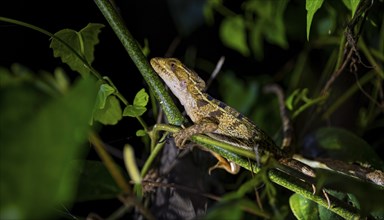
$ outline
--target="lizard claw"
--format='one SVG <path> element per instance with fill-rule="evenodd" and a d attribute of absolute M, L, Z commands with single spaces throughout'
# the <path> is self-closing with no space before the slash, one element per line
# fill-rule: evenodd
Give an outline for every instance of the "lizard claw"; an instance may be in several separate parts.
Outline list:
<path fill-rule="evenodd" d="M 327 208 L 330 209 L 331 205 L 331 202 L 327 192 L 326 193 L 325 189 L 322 189 L 322 192 L 327 202 L 327 206 L 328 204 Z M 314 184 L 311 184 L 313 192 L 313 194 L 314 196 L 316 192 L 316 188 Z"/>
<path fill-rule="evenodd" d="M 174 140 L 177 147 L 179 147 L 179 148 L 184 146 L 186 141 L 187 141 L 188 137 L 186 137 L 185 133 L 181 131 L 179 132 L 174 134 L 173 137 L 174 135 Z"/>

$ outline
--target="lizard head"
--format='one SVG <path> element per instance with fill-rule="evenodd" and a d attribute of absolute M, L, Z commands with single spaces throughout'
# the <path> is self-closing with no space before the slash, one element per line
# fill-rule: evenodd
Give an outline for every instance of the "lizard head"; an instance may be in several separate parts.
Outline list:
<path fill-rule="evenodd" d="M 179 100 L 184 98 L 188 95 L 193 94 L 197 92 L 196 90 L 201 91 L 205 88 L 205 82 L 193 71 L 188 68 L 177 59 L 173 58 L 152 58 L 150 61 L 151 65 L 157 73 L 163 80 L 172 91 L 179 99 Z"/>

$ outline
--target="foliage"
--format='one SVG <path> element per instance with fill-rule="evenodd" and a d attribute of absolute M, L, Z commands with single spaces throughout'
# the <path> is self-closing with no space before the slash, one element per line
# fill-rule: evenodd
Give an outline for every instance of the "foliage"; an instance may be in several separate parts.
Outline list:
<path fill-rule="evenodd" d="M 31 25 L 20 22 L 13 22 L 39 31 L 50 36 L 52 53 L 81 77 L 72 84 L 62 69 L 55 70 L 53 74 L 46 72 L 38 75 L 20 65 L 0 69 L 0 101 L 1 105 L 0 136 L 0 183 L 1 189 L 0 218 L 45 218 L 53 216 L 53 209 L 59 204 L 69 205 L 73 203 L 118 198 L 125 206 L 134 207 L 147 218 L 154 218 L 150 212 L 151 192 L 173 188 L 193 191 L 193 196 L 176 198 L 177 192 L 161 199 L 180 205 L 177 212 L 182 213 L 182 204 L 194 205 L 194 196 L 219 199 L 204 215 L 204 219 L 230 218 L 243 219 L 253 217 L 284 219 L 293 215 L 298 219 L 319 219 L 363 217 L 383 218 L 382 197 L 376 196 L 383 192 L 383 188 L 337 173 L 320 170 L 315 183 L 318 193 L 313 195 L 309 184 L 305 185 L 297 173 L 282 174 L 282 182 L 270 171 L 280 167 L 272 157 L 261 169 L 249 165 L 248 170 L 259 171 L 251 176 L 245 171 L 235 177 L 234 188 L 222 183 L 215 187 L 221 190 L 221 198 L 196 192 L 187 187 L 190 182 L 183 182 L 186 186 L 169 185 L 159 180 L 158 174 L 150 167 L 162 170 L 178 170 L 177 166 L 169 168 L 178 158 L 168 159 L 160 158 L 157 166 L 156 161 L 166 146 L 174 147 L 166 141 L 168 133 L 174 131 L 173 127 L 158 124 L 151 130 L 146 123 L 154 124 L 154 117 L 158 114 L 154 97 L 158 99 L 171 124 L 181 124 L 181 117 L 172 118 L 172 112 L 181 115 L 177 109 L 164 98 L 167 94 L 152 71 L 144 71 L 147 61 L 139 62 L 131 56 L 149 86 L 149 92 L 144 88 L 131 92 L 134 101 L 130 104 L 108 76 L 100 73 L 93 67 L 95 50 L 103 24 L 91 23 L 79 31 L 64 29 L 53 35 Z M 207 0 L 203 10 L 208 24 L 218 26 L 217 33 L 224 46 L 237 52 L 236 56 L 247 60 L 267 62 L 271 67 L 279 61 L 275 59 L 278 53 L 291 49 L 295 41 L 305 46 L 276 73 L 261 72 L 258 76 L 253 75 L 247 76 L 247 82 L 240 78 L 237 70 L 223 70 L 217 81 L 221 95 L 224 101 L 253 119 L 270 134 L 276 133 L 280 126 L 277 102 L 274 97 L 262 93 L 262 86 L 273 81 L 283 84 L 289 96 L 284 101 L 294 120 L 299 150 L 313 157 L 325 156 L 377 169 L 384 169 L 383 159 L 374 151 L 383 144 L 382 139 L 376 138 L 372 141 L 365 140 L 365 135 L 377 128 L 383 127 L 383 45 L 384 30 L 383 15 L 375 10 L 375 4 L 383 4 L 380 0 L 372 2 L 367 0 L 345 0 L 338 2 L 320 0 L 292 1 L 269 1 L 247 0 L 237 7 L 225 1 Z M 116 164 L 105 144 L 95 134 L 99 126 L 125 124 L 124 117 L 137 119 L 141 127 L 129 124 L 135 132 L 127 135 L 140 137 L 139 143 L 126 144 L 121 154 L 125 164 Z M 353 105 L 355 112 L 348 112 L 347 118 L 353 126 L 341 128 L 336 119 L 342 118 L 346 107 L 351 106 L 350 100 L 365 99 Z M 87 160 L 84 145 L 87 136 L 103 163 Z M 118 31 L 120 22 L 111 20 L 116 23 L 111 25 L 129 52 L 143 56 L 140 51 L 129 51 L 134 41 L 126 43 L 121 36 L 130 32 Z M 326 201 L 319 193 L 324 186 L 331 198 L 330 207 L 326 207 Z M 243 154 L 215 145 L 222 152 L 239 157 L 251 154 Z M 153 43 L 147 40 L 143 51 L 147 56 Z M 340 84 L 342 77 L 353 78 L 353 83 Z M 132 215 L 134 211 L 127 209 L 116 214 L 119 218 L 126 213 Z M 266 48 L 277 48 L 276 53 L 271 56 Z M 276 183 L 296 193 L 288 194 L 286 189 L 276 187 Z M 297 23 L 291 15 L 298 15 L 301 20 Z M 187 172 L 183 170 L 179 179 L 185 178 Z M 193 182 L 205 178 L 192 176 Z M 104 14 L 102 5 L 100 0 L 96 2 Z M 251 158 L 244 159 L 248 165 Z M 204 167 L 204 163 L 198 162 L 199 166 Z M 191 30 L 183 33 L 194 34 Z M 157 131 L 167 131 L 163 135 Z M 202 217 L 195 213 L 194 218 Z M 318 57 L 322 58 L 313 62 Z"/>
<path fill-rule="evenodd" d="M 2 79 L 7 78 L 7 82 L 2 84 L 0 89 L 1 103 L 0 138 L 1 142 L 0 165 L 0 183 L 1 187 L 0 214 L 0 219 L 24 219 L 28 218 L 37 219 L 49 216 L 58 204 L 68 204 L 73 200 L 78 176 L 74 172 L 70 172 L 68 165 L 77 157 L 84 157 L 85 149 L 83 145 L 86 140 L 89 128 L 87 124 L 91 115 L 96 93 L 94 80 L 88 79 L 80 79 L 64 93 L 53 89 L 67 83 L 55 81 L 48 82 L 38 78 L 30 71 L 19 66 L 14 66 L 13 71 L 1 70 Z"/>

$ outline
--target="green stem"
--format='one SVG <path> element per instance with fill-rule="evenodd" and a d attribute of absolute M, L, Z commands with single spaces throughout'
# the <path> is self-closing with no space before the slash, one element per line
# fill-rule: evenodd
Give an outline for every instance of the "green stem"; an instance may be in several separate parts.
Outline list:
<path fill-rule="evenodd" d="M 157 100 L 160 102 L 170 124 L 181 125 L 184 120 L 184 118 L 173 102 L 170 96 L 166 91 L 164 86 L 157 75 L 151 67 L 136 41 L 132 36 L 128 29 L 124 25 L 124 23 L 121 18 L 114 9 L 110 2 L 106 0 L 95 0 L 96 4 L 121 42 L 138 69 L 154 94 Z"/>
<path fill-rule="evenodd" d="M 168 134 L 169 133 L 165 133 L 158 143 L 156 145 L 151 152 L 142 169 L 141 170 L 141 177 L 143 177 L 147 174 L 149 169 L 151 166 L 153 161 L 157 156 L 161 150 L 162 149 L 163 149 L 165 143 L 163 141 L 166 137 Z M 156 139 L 158 131 L 154 129 L 153 130 L 149 132 L 152 132 L 152 134 L 149 134 L 151 138 L 151 142 L 154 143 L 157 141 Z"/>
<path fill-rule="evenodd" d="M 380 65 L 376 61 L 373 57 L 366 45 L 363 39 L 361 39 L 358 44 L 359 47 L 362 51 L 367 59 L 370 63 L 371 65 L 375 70 L 381 78 L 382 79 L 384 79 L 384 73 Z"/>
<path fill-rule="evenodd" d="M 219 154 L 229 160 L 232 161 L 246 169 L 257 174 L 260 169 L 257 165 L 254 159 L 255 157 L 254 152 L 239 150 L 237 147 L 226 144 L 203 135 L 195 135 L 190 138 L 191 140 L 198 144 L 203 146 Z M 302 181 L 279 170 L 275 169 L 271 169 L 267 174 L 271 181 L 283 187 L 299 194 L 306 198 L 311 200 L 325 207 L 328 207 L 328 201 L 322 196 L 315 194 L 313 194 L 311 185 Z M 349 207 L 335 198 L 331 198 L 331 202 L 333 203 L 329 210 L 347 219 L 350 219 L 359 217 L 356 210 L 351 211 Z M 161 130 L 168 131 L 173 133 L 178 132 L 180 128 L 169 125 L 159 124 L 154 127 L 153 133 Z M 234 149 L 236 153 L 231 152 Z M 145 172 L 148 168 L 146 166 Z M 243 157 L 245 157 L 251 158 L 249 159 Z M 242 158 L 239 154 L 243 156 Z M 144 169 L 143 167 L 142 174 Z"/>
<path fill-rule="evenodd" d="M 322 196 L 315 194 L 311 191 L 311 185 L 306 183 L 302 181 L 298 181 L 297 179 L 292 176 L 290 176 L 285 173 L 275 169 L 269 169 L 268 176 L 271 181 L 298 194 L 324 207 L 346 219 L 362 219 L 359 215 L 357 210 L 351 210 L 351 207 L 337 199 L 332 197 L 330 200 L 332 203 L 330 207 L 328 208 L 328 201 Z"/>

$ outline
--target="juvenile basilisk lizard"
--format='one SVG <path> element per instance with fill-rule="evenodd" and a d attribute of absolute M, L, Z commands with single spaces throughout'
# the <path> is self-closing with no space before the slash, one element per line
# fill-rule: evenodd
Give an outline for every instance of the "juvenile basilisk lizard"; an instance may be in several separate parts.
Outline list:
<path fill-rule="evenodd" d="M 174 58 L 151 58 L 150 64 L 171 90 L 173 94 L 177 97 L 194 124 L 191 126 L 183 129 L 179 132 L 174 134 L 175 143 L 177 147 L 182 147 L 189 138 L 196 134 L 204 134 L 215 139 L 249 151 L 255 152 L 257 158 L 263 163 L 271 156 L 282 164 L 311 177 L 315 176 L 313 169 L 297 160 L 293 159 L 291 155 L 277 147 L 273 140 L 262 130 L 251 121 L 239 112 L 220 101 L 213 98 L 204 92 L 205 86 L 205 82 L 193 71 L 188 68 L 178 60 Z M 240 167 L 235 163 L 228 161 L 217 154 L 212 152 L 213 155 L 218 159 L 218 163 L 209 170 L 210 171 L 216 168 L 221 168 L 233 174 L 237 173 Z M 384 176 L 383 172 L 379 171 L 372 172 L 368 171 L 364 171 L 363 178 L 372 181 L 379 185 L 384 185 Z M 374 175 L 370 178 L 368 175 Z"/>
<path fill-rule="evenodd" d="M 261 164 L 270 156 L 276 159 L 284 158 L 286 162 L 286 156 L 284 152 L 278 148 L 274 142 L 269 136 L 246 117 L 234 109 L 204 92 L 205 86 L 205 82 L 193 71 L 188 68 L 175 58 L 152 58 L 150 62 L 154 69 L 167 85 L 183 106 L 187 114 L 195 124 L 180 131 L 174 135 L 176 146 L 180 147 L 184 145 L 187 139 L 193 135 L 198 134 L 205 134 L 213 138 L 240 148 L 254 152 L 260 159 Z M 222 168 L 235 175 L 239 170 L 239 165 L 229 161 L 214 153 L 212 154 L 218 159 L 218 163 L 210 169 L 210 171 L 216 168 Z M 298 170 L 297 163 L 290 161 L 288 163 Z M 304 165 L 302 168 L 307 169 Z"/>

